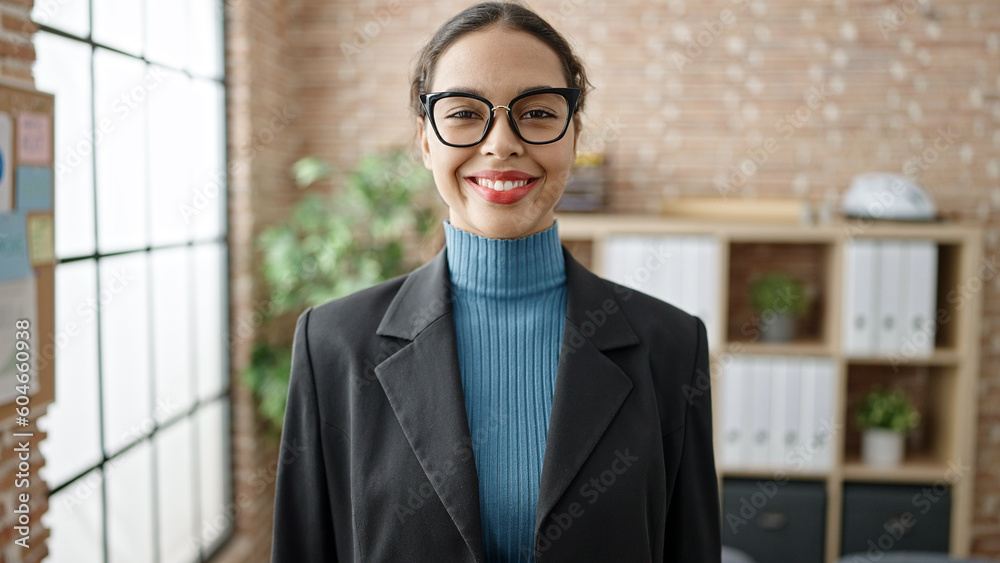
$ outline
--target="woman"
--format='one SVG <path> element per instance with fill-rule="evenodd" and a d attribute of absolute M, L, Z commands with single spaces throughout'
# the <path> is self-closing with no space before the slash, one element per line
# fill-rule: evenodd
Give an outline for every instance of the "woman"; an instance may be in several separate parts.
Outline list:
<path fill-rule="evenodd" d="M 553 211 L 573 164 L 587 82 L 584 70 L 564 39 L 532 11 L 511 3 L 485 3 L 467 9 L 442 26 L 422 52 L 411 86 L 423 159 L 449 209 L 445 249 L 429 263 L 410 274 L 305 312 L 298 321 L 277 485 L 273 557 L 276 562 L 331 561 L 719 561 L 719 513 L 708 393 L 685 394 L 709 369 L 703 322 L 672 306 L 600 279 L 585 269 L 560 247 Z"/>

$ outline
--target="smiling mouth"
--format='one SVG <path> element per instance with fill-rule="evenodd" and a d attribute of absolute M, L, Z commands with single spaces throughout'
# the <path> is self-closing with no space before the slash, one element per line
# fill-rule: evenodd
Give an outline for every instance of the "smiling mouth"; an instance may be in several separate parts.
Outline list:
<path fill-rule="evenodd" d="M 482 200 L 492 204 L 514 204 L 522 200 L 538 186 L 541 179 L 537 177 L 530 177 L 525 174 L 518 174 L 521 178 L 506 180 L 485 178 L 477 176 L 468 176 L 463 179 Z"/>
<path fill-rule="evenodd" d="M 499 192 L 508 191 L 522 187 L 538 179 L 536 178 L 532 178 L 523 180 L 511 181 L 495 181 L 484 178 L 472 177 L 468 178 L 480 186 Z"/>

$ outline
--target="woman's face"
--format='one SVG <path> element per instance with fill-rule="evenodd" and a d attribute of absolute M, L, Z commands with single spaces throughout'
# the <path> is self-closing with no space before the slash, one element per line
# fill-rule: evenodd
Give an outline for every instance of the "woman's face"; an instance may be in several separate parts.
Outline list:
<path fill-rule="evenodd" d="M 553 209 L 563 192 L 574 159 L 578 132 L 575 118 L 560 141 L 543 145 L 534 145 L 523 142 L 512 129 L 504 109 L 496 109 L 493 126 L 480 144 L 465 149 L 443 145 L 425 118 L 420 118 L 419 133 L 425 167 L 432 171 L 438 190 L 449 208 L 449 220 L 453 226 L 468 232 L 491 238 L 519 238 L 545 230 L 554 223 Z M 491 101 L 494 106 L 507 105 L 510 100 L 525 90 L 546 87 L 567 87 L 559 57 L 550 47 L 528 33 L 494 28 L 469 33 L 457 40 L 440 56 L 428 92 L 457 91 L 475 92 Z M 527 181 L 524 187 L 501 192 L 488 188 L 490 177 L 517 183 Z"/>

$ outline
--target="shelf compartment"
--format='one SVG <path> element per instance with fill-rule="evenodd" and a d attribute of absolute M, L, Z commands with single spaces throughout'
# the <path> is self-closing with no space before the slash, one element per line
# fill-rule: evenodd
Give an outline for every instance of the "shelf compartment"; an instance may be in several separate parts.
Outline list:
<path fill-rule="evenodd" d="M 854 562 L 858 559 L 855 554 L 876 555 L 871 547 L 895 553 L 920 551 L 925 552 L 947 553 L 950 547 L 949 529 L 951 522 L 952 493 L 949 488 L 929 487 L 907 484 L 863 483 L 846 483 L 843 489 L 842 535 L 840 545 L 840 555 Z M 868 560 L 879 559 L 870 556 Z"/>
<path fill-rule="evenodd" d="M 724 479 L 722 486 L 723 543 L 746 553 L 756 561 L 790 561 L 814 563 L 822 562 L 826 540 L 828 495 L 825 484 L 805 481 L 765 482 L 753 479 Z"/>
<path fill-rule="evenodd" d="M 906 480 L 926 481 L 930 477 L 940 478 L 950 461 L 957 460 L 958 444 L 954 434 L 956 401 L 959 381 L 954 365 L 921 365 L 914 363 L 900 365 L 852 363 L 847 366 L 846 424 L 844 446 L 845 472 L 856 479 L 881 481 Z M 900 389 L 910 397 L 921 416 L 920 426 L 907 435 L 904 463 L 898 468 L 883 470 L 865 466 L 860 462 L 861 432 L 854 419 L 855 409 L 866 393 L 875 387 Z"/>
<path fill-rule="evenodd" d="M 730 342 L 769 344 L 763 340 L 765 324 L 774 318 L 772 313 L 757 314 L 751 306 L 750 293 L 751 284 L 758 278 L 769 273 L 781 272 L 789 275 L 803 283 L 810 300 L 809 309 L 805 315 L 795 321 L 795 340 L 788 344 L 802 344 L 808 346 L 818 343 L 824 346 L 831 341 L 830 289 L 827 285 L 833 266 L 834 245 L 826 243 L 740 242 L 731 242 L 729 250 L 728 294 L 726 334 Z"/>
<path fill-rule="evenodd" d="M 969 287 L 962 275 L 961 260 L 962 247 L 952 244 L 938 244 L 938 277 L 937 281 L 935 349 L 956 349 L 958 340 L 960 311 L 971 306 L 968 292 L 976 288 Z M 983 287 L 979 286 L 977 290 L 981 291 Z"/>

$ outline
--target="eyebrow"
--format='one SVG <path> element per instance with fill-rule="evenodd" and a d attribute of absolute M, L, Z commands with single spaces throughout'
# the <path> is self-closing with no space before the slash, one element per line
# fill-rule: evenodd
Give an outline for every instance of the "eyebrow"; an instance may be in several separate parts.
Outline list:
<path fill-rule="evenodd" d="M 447 92 L 465 93 L 487 98 L 481 90 L 474 88 L 457 86 L 443 90 Z M 552 88 L 548 85 L 536 85 L 521 89 L 516 95 L 520 95 L 526 92 L 539 89 Z"/>

